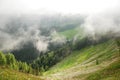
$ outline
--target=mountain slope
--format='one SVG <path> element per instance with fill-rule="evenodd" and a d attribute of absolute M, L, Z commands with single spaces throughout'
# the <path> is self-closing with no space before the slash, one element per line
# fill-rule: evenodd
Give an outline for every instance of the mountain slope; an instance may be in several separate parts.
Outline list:
<path fill-rule="evenodd" d="M 108 41 L 97 45 L 91 46 L 89 46 L 85 48 L 78 51 L 74 51 L 71 55 L 67 57 L 59 63 L 53 67 L 48 71 L 44 73 L 45 77 L 47 77 L 48 80 L 100 80 L 104 78 L 106 78 L 103 80 L 109 80 L 109 77 L 111 80 L 115 80 L 114 79 L 116 75 L 116 79 L 118 80 L 119 78 L 118 74 L 120 74 L 120 72 L 115 72 L 115 71 L 120 69 L 119 65 L 120 65 L 119 61 L 120 61 L 119 53 L 118 50 L 115 40 L 110 40 Z M 105 75 L 101 77 L 102 76 L 98 76 L 98 75 L 102 75 L 105 71 L 105 73 L 109 73 L 110 69 L 111 71 L 112 69 L 113 73 L 109 74 L 110 75 L 106 74 Z M 111 74 L 111 78 L 110 76 Z M 102 78 L 99 78 L 100 77 Z"/>

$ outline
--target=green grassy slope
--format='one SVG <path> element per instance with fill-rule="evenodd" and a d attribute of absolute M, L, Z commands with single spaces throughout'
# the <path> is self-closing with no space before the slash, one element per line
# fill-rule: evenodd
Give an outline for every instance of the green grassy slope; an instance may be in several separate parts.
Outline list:
<path fill-rule="evenodd" d="M 118 60 L 111 64 L 107 67 L 103 69 L 90 74 L 89 75 L 86 79 L 89 80 L 120 80 L 120 75 L 119 77 L 120 73 L 120 59 L 118 59 Z"/>
<path fill-rule="evenodd" d="M 44 80 L 39 77 L 31 74 L 23 73 L 13 70 L 5 68 L 7 67 L 1 66 L 0 67 L 0 80 Z"/>
<path fill-rule="evenodd" d="M 68 39 L 73 39 L 71 38 L 75 37 L 75 35 L 79 34 L 79 35 L 83 32 L 82 28 L 78 27 L 71 29 L 63 31 L 64 32 L 59 32 L 59 34 L 64 36 Z"/>
<path fill-rule="evenodd" d="M 74 35 L 78 34 L 77 33 L 77 30 L 75 29 L 69 29 L 71 30 L 67 30 L 63 32 L 58 33 L 62 35 L 63 35 L 67 38 L 70 39 L 74 37 Z"/>
<path fill-rule="evenodd" d="M 113 70 L 113 71 L 120 69 L 118 66 L 119 65 L 120 65 L 120 63 L 118 63 L 119 55 L 118 50 L 116 44 L 114 40 L 111 40 L 94 46 L 90 46 L 78 51 L 74 51 L 71 55 L 67 57 L 59 63 L 53 67 L 48 71 L 43 74 L 48 77 L 49 77 L 49 80 L 51 79 L 56 80 L 56 79 L 61 80 L 79 80 L 83 79 L 84 80 L 89 80 L 90 77 L 90 80 L 99 80 L 98 78 L 93 79 L 93 77 L 96 77 L 96 75 L 93 75 L 97 73 L 99 74 L 97 75 L 102 75 L 105 71 L 107 74 L 107 70 L 109 72 L 112 68 Z M 109 78 L 106 74 L 105 78 L 104 76 L 102 77 L 106 80 L 109 80 Z M 111 68 L 111 66 L 114 66 L 115 64 L 117 67 L 114 68 L 114 67 Z M 118 74 L 120 74 L 120 72 L 119 72 L 115 74 L 115 76 Z M 114 79 L 114 78 L 111 78 L 111 80 Z M 83 78 L 84 75 L 84 79 Z M 108 78 L 106 78 L 107 76 Z M 116 61 L 116 64 L 115 63 Z M 96 72 L 97 71 L 99 72 Z M 114 77 L 114 74 L 113 76 Z M 100 76 L 97 76 L 98 77 Z"/>

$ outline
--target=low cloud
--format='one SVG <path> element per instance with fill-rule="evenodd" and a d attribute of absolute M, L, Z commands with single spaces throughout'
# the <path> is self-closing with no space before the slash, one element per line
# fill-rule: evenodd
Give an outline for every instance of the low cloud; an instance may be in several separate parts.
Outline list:
<path fill-rule="evenodd" d="M 83 24 L 84 28 L 84 31 L 87 36 L 90 36 L 94 39 L 98 39 L 103 35 L 109 34 L 111 36 L 115 37 L 120 36 L 120 11 L 117 9 L 113 10 L 115 11 L 108 10 L 110 11 L 100 13 L 98 14 L 90 15 L 85 19 L 85 23 Z"/>
<path fill-rule="evenodd" d="M 66 38 L 63 36 L 58 34 L 58 30 L 59 31 L 63 30 L 70 27 L 67 25 L 71 25 L 72 23 L 72 27 L 74 27 L 80 25 L 83 21 L 83 16 L 82 19 L 79 15 L 78 17 L 74 16 L 65 16 L 61 15 L 61 17 L 58 13 L 58 15 L 51 15 L 47 14 L 49 15 L 23 15 L 19 16 L 15 15 L 0 15 L 2 18 L 0 20 L 0 50 L 5 51 L 20 50 L 18 49 L 24 48 L 24 45 L 29 43 L 29 42 L 33 44 L 36 49 L 40 52 L 45 52 L 49 50 L 48 47 L 50 42 L 51 43 L 58 44 L 62 44 L 66 42 Z M 53 36 L 54 34 L 54 38 Z"/>

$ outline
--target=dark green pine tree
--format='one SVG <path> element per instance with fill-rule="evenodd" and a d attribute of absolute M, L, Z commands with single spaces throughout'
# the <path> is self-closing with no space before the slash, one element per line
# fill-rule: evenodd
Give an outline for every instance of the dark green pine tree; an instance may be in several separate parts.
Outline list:
<path fill-rule="evenodd" d="M 6 59 L 5 55 L 1 52 L 0 53 L 0 65 L 5 65 L 6 63 Z"/>

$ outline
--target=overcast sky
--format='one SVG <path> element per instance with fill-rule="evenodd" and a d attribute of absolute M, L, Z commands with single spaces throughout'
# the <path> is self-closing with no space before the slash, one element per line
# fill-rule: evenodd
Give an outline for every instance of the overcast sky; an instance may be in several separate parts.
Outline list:
<path fill-rule="evenodd" d="M 106 10 L 113 9 L 116 7 L 118 7 L 119 1 L 120 0 L 0 0 L 0 13 L 3 14 L 11 14 L 15 13 L 19 14 L 23 13 L 22 14 L 30 13 L 28 14 L 33 13 L 33 14 L 48 13 L 57 13 L 70 14 L 68 13 L 73 14 L 92 14 L 96 13 L 95 14 Z"/>

